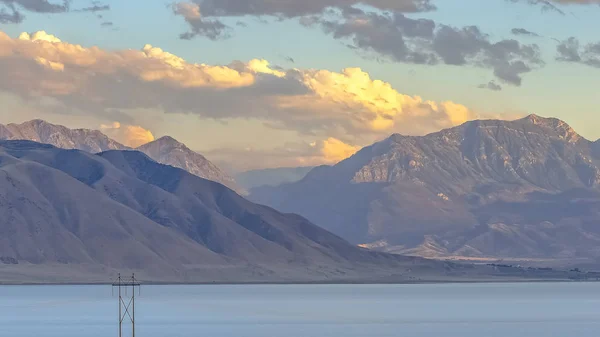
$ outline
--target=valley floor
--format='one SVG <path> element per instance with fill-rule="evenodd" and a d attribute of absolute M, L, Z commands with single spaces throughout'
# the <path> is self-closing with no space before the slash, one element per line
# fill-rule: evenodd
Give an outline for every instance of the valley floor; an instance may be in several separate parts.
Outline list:
<path fill-rule="evenodd" d="M 535 268 L 504 264 L 469 264 L 431 261 L 434 265 L 439 262 L 439 267 L 416 265 L 405 268 L 400 274 L 399 269 L 363 268 L 332 271 L 318 270 L 308 267 L 303 270 L 281 266 L 267 268 L 255 266 L 214 267 L 191 270 L 183 274 L 151 274 L 141 270 L 119 270 L 96 266 L 76 265 L 0 265 L 0 284 L 10 285 L 21 284 L 111 284 L 118 274 L 129 275 L 133 272 L 142 283 L 149 284 L 415 284 L 438 283 L 543 282 L 581 281 L 600 281 L 600 272 L 588 272 L 576 270 L 564 270 L 545 267 Z"/>

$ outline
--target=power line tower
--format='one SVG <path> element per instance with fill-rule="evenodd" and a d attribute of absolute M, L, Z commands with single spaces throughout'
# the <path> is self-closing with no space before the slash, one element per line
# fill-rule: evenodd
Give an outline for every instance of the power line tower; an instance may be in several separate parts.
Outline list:
<path fill-rule="evenodd" d="M 123 323 L 128 319 L 132 327 L 132 337 L 135 337 L 135 293 L 137 287 L 138 295 L 141 295 L 141 284 L 136 279 L 134 274 L 132 274 L 131 278 L 127 279 L 122 278 L 119 272 L 116 282 L 112 284 L 113 296 L 115 287 L 118 288 L 119 315 L 118 326 L 119 331 L 118 336 L 123 337 Z M 128 296 L 128 291 L 131 287 L 131 296 Z"/>

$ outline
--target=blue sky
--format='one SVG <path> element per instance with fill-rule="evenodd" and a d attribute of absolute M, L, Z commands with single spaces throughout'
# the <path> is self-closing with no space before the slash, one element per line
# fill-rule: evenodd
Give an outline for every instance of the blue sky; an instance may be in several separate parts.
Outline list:
<path fill-rule="evenodd" d="M 74 0 L 68 13 L 36 13 L 20 8 L 25 17 L 24 22 L 0 24 L 0 29 L 13 39 L 23 32 L 46 31 L 64 42 L 89 47 L 96 46 L 103 51 L 141 50 L 144 45 L 149 44 L 181 57 L 191 64 L 228 65 L 234 61 L 248 62 L 253 59 L 269 60 L 272 68 L 330 71 L 338 74 L 345 68 L 359 67 L 373 79 L 388 82 L 399 94 L 420 97 L 424 100 L 438 102 L 451 101 L 465 106 L 473 113 L 468 116 L 510 118 L 531 113 L 564 119 L 585 136 L 592 139 L 600 138 L 596 125 L 600 122 L 595 92 L 600 85 L 600 68 L 580 63 L 556 61 L 557 45 L 570 37 L 576 37 L 582 46 L 600 41 L 600 5 L 564 5 L 558 7 L 564 14 L 522 1 L 518 3 L 504 0 L 441 0 L 433 1 L 438 10 L 404 14 L 411 19 L 423 18 L 432 20 L 437 24 L 455 27 L 476 26 L 494 42 L 506 39 L 515 39 L 525 45 L 535 44 L 539 47 L 544 65 L 522 75 L 522 85 L 516 86 L 496 78 L 492 69 L 471 64 L 461 65 L 424 65 L 392 61 L 372 50 L 348 48 L 353 39 L 336 39 L 318 26 L 307 27 L 299 24 L 299 17 L 281 20 L 268 16 L 221 17 L 209 16 L 208 20 L 218 20 L 231 27 L 231 37 L 214 41 L 201 35 L 189 40 L 180 39 L 178 35 L 191 29 L 190 23 L 173 11 L 174 3 L 153 0 L 103 1 L 111 10 L 94 13 L 77 13 L 75 9 L 91 6 L 91 2 Z M 301 118 L 289 120 L 289 112 L 279 112 L 271 106 L 261 109 L 260 116 L 229 112 L 224 116 L 182 109 L 176 113 L 168 113 L 152 107 L 122 109 L 124 118 L 119 120 L 109 113 L 80 111 L 68 117 L 54 111 L 45 111 L 25 93 L 8 91 L 3 97 L 19 113 L 7 112 L 0 114 L 1 122 L 20 122 L 31 117 L 43 118 L 74 127 L 95 127 L 112 122 L 135 125 L 151 131 L 156 137 L 169 134 L 186 142 L 193 148 L 210 154 L 229 153 L 231 157 L 242 157 L 240 151 L 249 151 L 243 165 L 231 164 L 238 167 L 247 166 L 246 161 L 263 156 L 273 161 L 266 166 L 283 166 L 332 160 L 324 158 L 328 139 L 341 140 L 340 156 L 395 132 L 418 134 L 434 131 L 439 128 L 452 125 L 435 120 L 428 125 L 427 118 L 402 119 L 392 127 L 364 129 L 355 125 L 347 128 L 344 121 L 327 117 L 327 127 L 293 127 L 306 122 Z M 512 28 L 523 28 L 541 35 L 537 37 L 511 35 Z M 491 81 L 500 84 L 503 89 L 499 91 L 477 88 Z M 102 27 L 101 22 L 112 21 L 113 27 Z M 364 119 L 362 111 L 352 118 Z M 224 155 L 217 159 L 225 162 L 229 159 Z M 202 1 L 198 0 L 199 8 L 202 14 Z M 114 110 L 117 105 L 103 108 Z M 322 94 L 313 89 L 316 96 Z"/>

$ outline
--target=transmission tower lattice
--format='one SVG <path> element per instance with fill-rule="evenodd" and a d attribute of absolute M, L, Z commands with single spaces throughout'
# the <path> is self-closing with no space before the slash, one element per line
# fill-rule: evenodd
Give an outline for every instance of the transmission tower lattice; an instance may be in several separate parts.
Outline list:
<path fill-rule="evenodd" d="M 123 322 L 130 321 L 132 328 L 132 337 L 135 337 L 135 297 L 136 287 L 139 295 L 141 294 L 141 284 L 136 279 L 134 273 L 129 279 L 122 278 L 119 272 L 116 282 L 112 283 L 113 294 L 114 296 L 114 288 L 118 289 L 119 314 L 118 327 L 118 336 L 123 337 Z M 128 296 L 128 289 L 131 289 L 131 296 Z"/>

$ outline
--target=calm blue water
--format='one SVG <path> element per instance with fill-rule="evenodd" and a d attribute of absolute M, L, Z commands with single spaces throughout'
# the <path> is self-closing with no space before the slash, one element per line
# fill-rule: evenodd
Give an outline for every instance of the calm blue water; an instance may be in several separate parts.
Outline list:
<path fill-rule="evenodd" d="M 600 330 L 600 284 L 584 283 L 560 284 L 395 285 L 321 285 L 275 286 L 144 286 L 136 307 L 137 337 L 219 337 L 348 337 L 353 336 L 376 337 L 386 336 L 527 337 L 547 336 L 568 337 L 597 337 Z M 0 336 L 23 337 L 76 337 L 117 336 L 116 326 L 118 305 L 116 297 L 111 297 L 111 288 L 106 286 L 0 286 Z"/>

